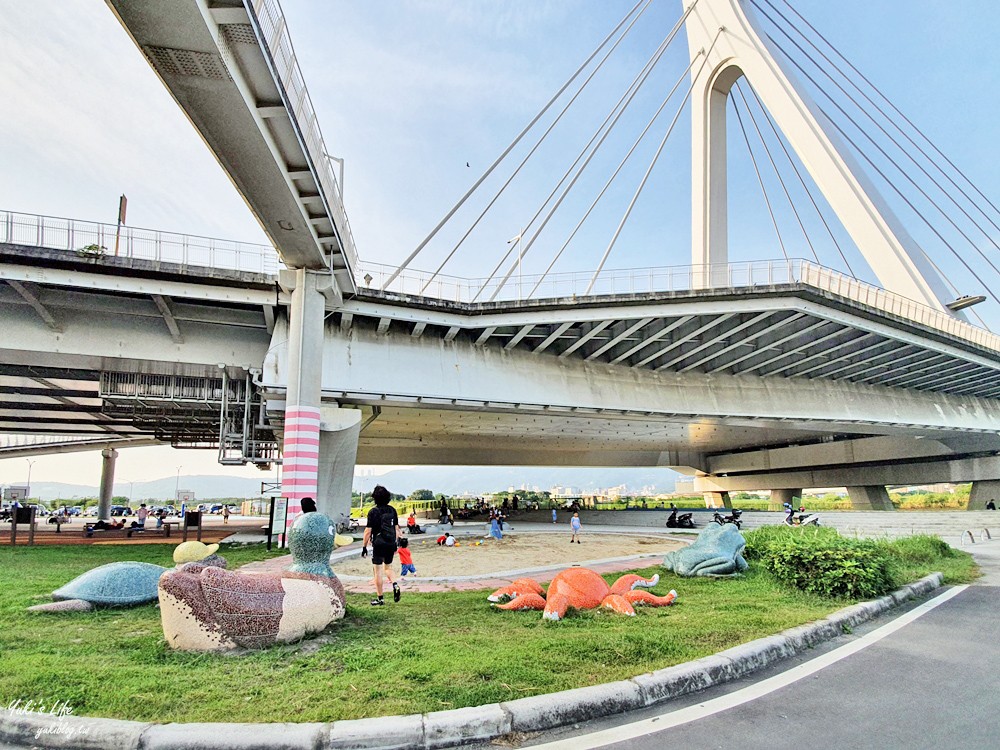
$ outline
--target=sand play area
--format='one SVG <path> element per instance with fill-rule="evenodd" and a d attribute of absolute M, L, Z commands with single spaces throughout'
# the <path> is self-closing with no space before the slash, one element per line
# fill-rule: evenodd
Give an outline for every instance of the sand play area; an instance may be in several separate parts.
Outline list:
<path fill-rule="evenodd" d="M 459 546 L 449 548 L 436 545 L 435 536 L 429 534 L 408 537 L 418 577 L 436 577 L 493 575 L 512 570 L 574 564 L 635 555 L 655 554 L 659 556 L 686 544 L 662 537 L 621 534 L 583 534 L 580 544 L 570 544 L 568 533 L 520 533 L 516 535 L 506 535 L 503 540 L 475 537 L 459 537 Z M 358 576 L 371 576 L 371 559 L 356 557 L 333 566 L 337 575 Z M 398 573 L 399 565 L 397 556 L 393 562 L 393 571 Z"/>

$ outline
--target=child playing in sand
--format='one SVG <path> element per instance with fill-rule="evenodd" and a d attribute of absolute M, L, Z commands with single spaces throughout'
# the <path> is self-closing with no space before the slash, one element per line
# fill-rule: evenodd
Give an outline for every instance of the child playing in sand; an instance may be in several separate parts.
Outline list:
<path fill-rule="evenodd" d="M 408 539 L 404 538 L 399 540 L 398 554 L 401 565 L 401 579 L 405 579 L 408 572 L 415 577 L 416 571 L 412 558 L 412 553 L 408 546 Z"/>

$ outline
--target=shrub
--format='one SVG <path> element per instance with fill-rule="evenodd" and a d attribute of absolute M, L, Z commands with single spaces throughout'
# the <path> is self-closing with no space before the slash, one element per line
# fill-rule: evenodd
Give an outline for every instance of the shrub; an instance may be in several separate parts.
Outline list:
<path fill-rule="evenodd" d="M 881 596 L 894 588 L 890 557 L 883 544 L 871 541 L 842 538 L 834 529 L 822 528 L 809 529 L 780 527 L 766 527 L 748 534 L 747 557 L 751 559 L 759 560 L 763 567 L 778 580 L 804 591 L 829 597 L 861 599 Z"/>

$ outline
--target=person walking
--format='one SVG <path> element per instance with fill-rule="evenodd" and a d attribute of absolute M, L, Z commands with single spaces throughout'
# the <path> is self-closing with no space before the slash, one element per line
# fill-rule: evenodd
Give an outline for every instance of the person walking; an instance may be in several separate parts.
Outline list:
<path fill-rule="evenodd" d="M 369 603 L 373 606 L 384 606 L 383 589 L 383 578 L 387 579 L 392 585 L 394 601 L 399 602 L 401 594 L 398 584 L 392 580 L 390 569 L 401 534 L 396 510 L 389 503 L 392 496 L 385 487 L 378 485 L 373 490 L 372 495 L 376 506 L 369 511 L 363 539 L 362 557 L 367 556 L 367 545 L 371 542 L 376 596 Z"/>
<path fill-rule="evenodd" d="M 224 524 L 228 524 L 229 516 L 230 518 L 230 510 L 228 505 L 223 505 L 222 511 L 223 521 Z"/>
<path fill-rule="evenodd" d="M 409 572 L 414 578 L 416 575 L 416 569 L 413 562 L 411 550 L 409 548 L 409 541 L 406 537 L 399 540 L 399 546 L 398 551 L 401 568 L 400 577 L 403 582 Z"/>
<path fill-rule="evenodd" d="M 570 522 L 571 530 L 571 543 L 575 542 L 580 544 L 579 536 L 581 528 L 581 523 L 578 512 L 574 512 Z"/>
<path fill-rule="evenodd" d="M 137 521 L 139 527 L 144 528 L 147 519 L 149 515 L 149 511 L 145 503 L 142 503 L 136 513 Z"/>

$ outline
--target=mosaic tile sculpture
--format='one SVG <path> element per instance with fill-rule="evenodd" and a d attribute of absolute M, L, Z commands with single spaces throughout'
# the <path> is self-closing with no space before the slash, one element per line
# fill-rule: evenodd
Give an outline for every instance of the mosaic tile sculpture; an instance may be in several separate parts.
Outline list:
<path fill-rule="evenodd" d="M 742 554 L 746 544 L 745 539 L 734 524 L 721 525 L 712 523 L 700 532 L 697 539 L 689 546 L 668 553 L 664 560 L 664 567 L 684 577 L 700 576 L 707 577 L 721 577 L 739 574 L 747 569 L 748 565 Z"/>
<path fill-rule="evenodd" d="M 79 576 L 52 593 L 53 602 L 30 607 L 29 611 L 54 612 L 77 611 L 88 611 L 98 607 L 127 607 L 156 601 L 158 578 L 170 568 L 148 563 L 124 561 L 106 564 L 93 569 Z M 174 553 L 175 562 L 181 563 L 180 568 L 195 561 L 197 565 L 223 567 L 227 564 L 225 559 L 215 553 L 219 545 L 204 545 L 198 542 L 188 542 L 178 546 Z M 188 547 L 178 557 L 178 550 L 192 544 Z"/>
<path fill-rule="evenodd" d="M 574 567 L 558 573 L 553 579 L 546 594 L 541 585 L 530 578 L 517 579 L 513 583 L 494 592 L 487 598 L 500 610 L 543 610 L 543 618 L 557 621 L 564 618 L 569 608 L 586 609 L 605 608 L 630 616 L 635 616 L 634 605 L 667 606 L 676 599 L 676 591 L 671 590 L 666 596 L 656 596 L 647 591 L 635 590 L 640 587 L 649 589 L 658 583 L 658 575 L 649 580 L 634 574 L 624 575 L 611 586 L 597 573 L 589 569 Z"/>
<path fill-rule="evenodd" d="M 289 543 L 293 560 L 292 568 L 279 574 L 253 574 L 192 566 L 189 570 L 165 573 L 159 580 L 159 594 L 162 627 L 168 644 L 178 650 L 201 651 L 225 651 L 239 648 L 260 649 L 279 643 L 296 641 L 323 630 L 332 622 L 343 617 L 345 612 L 343 585 L 329 567 L 329 557 L 334 545 L 334 528 L 329 518 L 319 512 L 299 515 L 289 532 Z"/>

